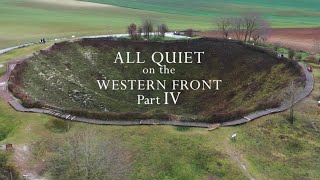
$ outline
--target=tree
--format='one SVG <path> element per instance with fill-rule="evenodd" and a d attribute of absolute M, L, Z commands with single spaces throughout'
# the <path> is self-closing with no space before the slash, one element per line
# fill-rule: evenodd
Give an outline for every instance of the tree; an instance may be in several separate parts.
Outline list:
<path fill-rule="evenodd" d="M 148 19 L 147 19 L 145 20 L 144 21 L 142 27 L 145 37 L 148 39 L 150 38 L 150 33 L 154 32 L 153 31 L 153 27 L 154 25 L 152 20 Z"/>
<path fill-rule="evenodd" d="M 257 13 L 248 13 L 244 15 L 239 17 L 233 18 L 223 18 L 219 19 L 217 25 L 218 25 L 218 29 L 223 33 L 224 37 L 228 37 L 231 33 L 234 34 L 235 39 L 247 42 L 252 40 L 250 39 L 252 39 L 257 42 L 259 40 L 265 41 L 270 33 L 270 25 L 267 21 L 263 20 L 261 16 Z"/>
<path fill-rule="evenodd" d="M 258 27 L 258 25 L 262 19 L 260 15 L 257 13 L 251 13 L 253 12 L 245 14 L 243 17 L 242 17 L 244 25 L 245 32 L 244 37 L 244 41 L 250 41 L 252 34 Z"/>
<path fill-rule="evenodd" d="M 287 102 L 289 106 L 290 113 L 289 117 L 289 121 L 292 125 L 294 122 L 294 107 L 296 99 L 296 95 L 298 91 L 298 87 L 294 84 L 294 81 L 291 81 L 288 88 L 287 89 L 286 94 L 285 92 L 286 99 L 287 97 Z"/>
<path fill-rule="evenodd" d="M 228 38 L 229 35 L 232 29 L 232 20 L 229 18 L 221 18 L 217 20 L 217 25 L 218 29 L 222 34 L 224 38 Z"/>
<path fill-rule="evenodd" d="M 243 40 L 244 30 L 244 22 L 242 18 L 241 17 L 239 18 L 233 18 L 231 22 L 232 26 L 232 31 L 235 35 L 235 38 L 238 40 Z"/>
<path fill-rule="evenodd" d="M 158 27 L 158 31 L 161 36 L 164 37 L 165 37 L 165 33 L 168 32 L 168 28 L 166 24 L 160 24 Z"/>
<path fill-rule="evenodd" d="M 184 33 L 186 36 L 191 37 L 193 36 L 193 29 L 187 29 Z"/>
<path fill-rule="evenodd" d="M 137 37 L 137 28 L 136 24 L 133 23 L 129 25 L 128 28 L 128 34 L 130 35 L 131 39 L 136 39 Z"/>
<path fill-rule="evenodd" d="M 256 29 L 252 32 L 252 37 L 253 41 L 257 43 L 260 39 L 260 41 L 265 42 L 267 40 L 271 33 L 271 28 L 270 23 L 266 21 L 261 19 L 258 23 L 258 25 Z"/>
<path fill-rule="evenodd" d="M 89 130 L 79 132 L 75 132 L 68 134 L 56 145 L 48 165 L 50 174 L 52 175 L 54 179 L 84 179 L 88 180 L 103 179 L 125 179 L 129 172 L 130 164 L 128 163 L 130 155 L 126 151 L 119 147 L 118 143 L 99 136 L 96 132 L 97 131 Z"/>
<path fill-rule="evenodd" d="M 142 27 L 138 27 L 137 37 L 138 35 L 137 39 L 138 37 L 140 39 L 142 35 L 143 31 L 143 28 Z"/>

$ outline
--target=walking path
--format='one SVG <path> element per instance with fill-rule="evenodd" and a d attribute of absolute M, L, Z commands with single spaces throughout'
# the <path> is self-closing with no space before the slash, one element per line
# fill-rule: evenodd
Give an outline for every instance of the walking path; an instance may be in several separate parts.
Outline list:
<path fill-rule="evenodd" d="M 165 121 L 152 119 L 144 120 L 129 121 L 109 120 L 102 120 L 80 117 L 75 116 L 70 114 L 66 114 L 60 111 L 55 110 L 51 109 L 27 108 L 23 107 L 20 103 L 18 99 L 14 98 L 7 88 L 7 84 L 12 70 L 14 69 L 15 65 L 21 63 L 29 58 L 20 59 L 11 61 L 7 63 L 7 73 L 0 78 L 0 97 L 10 104 L 14 109 L 21 112 L 25 112 L 42 113 L 68 120 L 89 123 L 95 124 L 112 125 L 120 125 L 124 126 L 129 125 L 162 125 L 185 126 L 194 127 L 207 128 L 213 125 L 212 123 L 191 122 L 171 121 Z M 290 104 L 284 102 L 280 107 L 276 108 L 268 109 L 252 113 L 240 119 L 235 120 L 228 122 L 221 123 L 221 126 L 230 126 L 243 124 L 264 116 L 275 113 L 282 112 L 290 108 Z M 306 97 L 312 92 L 314 84 L 313 74 L 309 72 L 304 64 L 299 63 L 302 67 L 306 76 L 306 84 L 303 90 L 296 96 L 295 103 L 299 102 Z M 27 46 L 34 44 L 35 43 L 31 43 L 0 50 L 0 54 L 19 48 Z M 85 38 L 95 38 L 116 36 L 117 37 L 125 36 L 125 34 L 119 34 L 117 35 L 89 36 Z M 172 34 L 168 37 L 182 37 Z"/>

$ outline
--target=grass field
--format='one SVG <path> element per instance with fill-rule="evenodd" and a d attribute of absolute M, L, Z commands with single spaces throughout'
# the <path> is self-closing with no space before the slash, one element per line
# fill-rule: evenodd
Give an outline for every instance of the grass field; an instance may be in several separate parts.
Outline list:
<path fill-rule="evenodd" d="M 285 0 L 280 2 L 276 1 L 250 0 L 231 0 L 227 1 L 223 0 L 200 0 L 196 1 L 190 0 L 178 0 L 174 1 L 166 0 L 159 1 L 155 0 L 142 0 L 138 1 L 124 0 L 84 0 L 86 1 L 109 4 L 122 7 L 138 9 L 147 10 L 180 15 L 189 15 L 198 17 L 208 17 L 212 18 L 222 16 L 237 16 L 246 12 L 255 11 L 260 13 L 272 22 L 276 26 L 307 26 L 319 24 L 320 21 L 317 17 L 319 16 L 318 7 L 320 2 L 315 0 L 311 0 L 306 3 L 305 1 L 297 1 Z"/>
<path fill-rule="evenodd" d="M 319 2 L 313 0 L 306 3 L 299 1 L 289 3 L 288 0 L 270 4 L 268 2 L 253 0 L 238 1 L 234 0 L 227 3 L 221 0 L 213 2 L 208 0 L 192 1 L 145 1 L 139 1 L 147 3 L 141 4 L 136 1 L 123 1 L 100 0 L 101 3 L 108 3 L 123 7 L 108 6 L 100 4 L 82 4 L 73 0 L 68 0 L 64 3 L 52 0 L 0 0 L 0 48 L 6 47 L 23 43 L 23 42 L 36 41 L 43 37 L 47 38 L 66 37 L 85 35 L 102 34 L 121 33 L 125 32 L 128 24 L 134 22 L 139 23 L 146 17 L 154 19 L 160 22 L 167 23 L 170 29 L 181 29 L 192 28 L 200 30 L 211 30 L 215 28 L 214 19 L 221 16 L 235 16 L 247 11 L 255 10 L 264 14 L 268 20 L 272 21 L 273 27 L 309 27 L 318 26 L 320 21 L 318 17 L 320 13 L 315 9 L 319 6 Z"/>
<path fill-rule="evenodd" d="M 168 23 L 170 28 L 175 29 L 183 29 L 191 27 L 202 29 L 212 29 L 211 18 L 206 18 L 155 12 L 117 7 L 99 5 L 97 6 L 76 6 L 77 2 L 72 2 L 71 5 L 65 5 L 62 3 L 57 3 L 52 0 L 43 1 L 23 0 L 2 0 L 0 3 L 0 22 L 1 26 L 0 31 L 0 48 L 6 47 L 31 41 L 37 41 L 41 38 L 70 37 L 74 35 L 78 36 L 83 35 L 110 34 L 115 33 L 124 33 L 128 24 L 134 22 L 140 23 L 146 17 L 155 18 L 162 22 Z"/>

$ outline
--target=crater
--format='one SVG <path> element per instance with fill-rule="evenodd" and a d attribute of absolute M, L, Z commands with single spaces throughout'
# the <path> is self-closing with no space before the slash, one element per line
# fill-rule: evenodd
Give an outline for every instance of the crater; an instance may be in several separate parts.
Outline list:
<path fill-rule="evenodd" d="M 284 58 L 278 58 L 274 52 L 236 41 L 204 38 L 192 40 L 166 41 L 161 42 L 124 40 L 105 38 L 98 39 L 83 39 L 78 41 L 57 43 L 48 50 L 42 51 L 28 60 L 18 65 L 12 72 L 9 83 L 9 90 L 27 107 L 45 107 L 54 108 L 80 116 L 105 120 L 129 120 L 150 119 L 207 122 L 223 122 L 233 120 L 255 111 L 280 106 L 284 99 L 283 94 L 292 80 L 303 86 L 304 80 L 304 75 L 300 66 L 294 61 Z M 175 74 L 142 74 L 142 68 L 150 68 L 159 69 L 159 65 L 152 62 L 150 58 L 154 52 L 168 53 L 179 52 L 203 52 L 200 63 L 169 63 L 165 61 L 161 64 L 175 69 Z M 177 104 L 151 103 L 153 104 L 137 103 L 139 95 L 146 98 L 163 97 L 165 92 L 172 90 L 172 80 L 185 80 L 189 82 L 194 80 L 202 83 L 202 87 L 206 87 L 203 82 L 213 80 L 222 80 L 217 91 L 215 86 L 211 90 L 200 88 L 196 90 L 181 89 L 177 88 L 175 92 L 181 92 Z M 167 81 L 166 89 L 161 88 L 150 90 L 145 89 L 141 90 L 135 88 L 129 89 L 127 85 L 125 90 L 101 90 L 96 80 L 120 80 Z M 140 58 L 145 60 L 145 63 L 128 64 L 124 63 L 113 63 L 119 52 L 123 54 L 140 52 Z M 197 60 L 197 54 L 192 54 L 193 58 Z"/>

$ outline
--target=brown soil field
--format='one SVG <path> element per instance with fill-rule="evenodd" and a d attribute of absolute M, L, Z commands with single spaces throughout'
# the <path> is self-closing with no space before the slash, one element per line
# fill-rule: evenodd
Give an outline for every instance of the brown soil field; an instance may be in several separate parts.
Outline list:
<path fill-rule="evenodd" d="M 271 43 L 273 44 L 277 43 L 283 46 L 291 48 L 298 50 L 302 50 L 314 53 L 315 51 L 315 45 L 316 43 L 320 44 L 320 28 L 285 28 L 283 29 L 272 29 L 271 35 L 270 36 L 267 41 L 267 43 Z M 222 37 L 221 33 L 220 33 L 216 31 L 214 32 L 201 32 L 197 33 L 198 35 L 208 37 Z"/>

